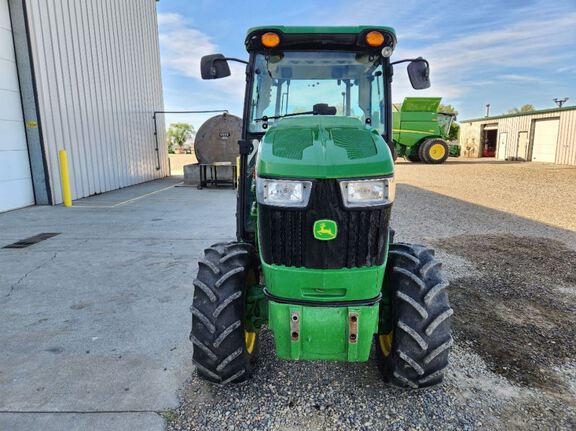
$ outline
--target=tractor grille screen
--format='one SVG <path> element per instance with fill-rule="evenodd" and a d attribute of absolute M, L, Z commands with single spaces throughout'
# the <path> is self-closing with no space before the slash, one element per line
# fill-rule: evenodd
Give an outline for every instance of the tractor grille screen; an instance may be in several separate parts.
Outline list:
<path fill-rule="evenodd" d="M 383 265 L 387 239 L 391 207 L 367 209 L 345 209 L 341 204 L 340 190 L 335 180 L 318 180 L 314 184 L 308 209 L 289 209 L 259 205 L 259 232 L 263 260 L 269 264 L 320 269 L 350 268 Z M 325 241 L 314 239 L 313 229 L 314 221 L 328 219 L 337 222 L 338 230 L 336 239 Z"/>

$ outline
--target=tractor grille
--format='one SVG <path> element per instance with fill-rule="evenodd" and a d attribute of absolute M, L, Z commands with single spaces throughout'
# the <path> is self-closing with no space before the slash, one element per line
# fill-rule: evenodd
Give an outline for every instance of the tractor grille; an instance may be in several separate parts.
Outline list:
<path fill-rule="evenodd" d="M 383 264 L 388 236 L 388 229 L 391 206 L 371 209 L 344 209 L 341 203 L 340 191 L 336 180 L 319 180 L 314 183 L 308 209 L 289 209 L 260 205 L 258 219 L 261 251 L 264 261 L 269 264 L 320 269 L 367 267 Z M 338 224 L 338 234 L 334 240 L 322 241 L 315 239 L 313 233 L 314 222 L 321 219 L 332 219 Z"/>

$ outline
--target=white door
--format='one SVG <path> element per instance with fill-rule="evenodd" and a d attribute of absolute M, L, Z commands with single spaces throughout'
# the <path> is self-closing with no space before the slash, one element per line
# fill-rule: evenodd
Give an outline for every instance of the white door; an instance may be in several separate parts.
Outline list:
<path fill-rule="evenodd" d="M 34 199 L 28 153 L 17 74 L 8 5 L 8 0 L 0 0 L 0 152 L 0 212 L 35 204 Z"/>
<path fill-rule="evenodd" d="M 556 159 L 556 152 L 559 124 L 559 118 L 554 119 L 538 120 L 534 121 L 534 133 L 532 155 L 532 161 L 547 162 L 554 163 Z"/>
<path fill-rule="evenodd" d="M 528 132 L 524 131 L 518 133 L 518 141 L 517 154 L 517 158 L 523 160 L 527 160 L 528 134 Z"/>
<path fill-rule="evenodd" d="M 500 133 L 499 137 L 499 141 L 497 153 L 497 159 L 502 160 L 506 159 L 507 138 L 507 134 L 505 131 L 504 133 Z"/>

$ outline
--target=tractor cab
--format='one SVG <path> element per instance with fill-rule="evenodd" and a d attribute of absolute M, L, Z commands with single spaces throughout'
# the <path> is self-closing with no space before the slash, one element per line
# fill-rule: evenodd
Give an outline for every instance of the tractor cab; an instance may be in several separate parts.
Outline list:
<path fill-rule="evenodd" d="M 219 79 L 230 75 L 228 61 L 240 61 L 246 64 L 247 81 L 243 117 L 243 140 L 240 144 L 240 177 L 238 223 L 237 235 L 239 239 L 254 239 L 255 221 L 250 218 L 252 196 L 250 186 L 254 169 L 260 169 L 273 176 L 302 177 L 393 175 L 393 160 L 388 148 L 392 148 L 392 124 L 391 85 L 394 63 L 389 62 L 397 42 L 393 28 L 367 26 L 345 27 L 305 27 L 265 26 L 248 29 L 245 44 L 249 57 L 248 61 L 229 58 L 216 54 L 203 57 L 201 69 L 203 79 Z M 411 83 L 417 89 L 427 88 L 430 84 L 427 60 L 419 58 L 399 62 L 409 62 L 408 71 Z M 324 139 L 314 131 L 326 130 L 330 139 Z M 259 154 L 258 167 L 256 162 L 255 154 Z"/>

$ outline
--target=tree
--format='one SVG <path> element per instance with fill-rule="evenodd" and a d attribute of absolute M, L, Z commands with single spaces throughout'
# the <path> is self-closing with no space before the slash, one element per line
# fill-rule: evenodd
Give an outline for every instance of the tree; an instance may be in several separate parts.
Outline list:
<path fill-rule="evenodd" d="M 535 111 L 535 107 L 531 104 L 525 104 L 518 108 L 513 108 L 508 110 L 507 113 L 507 114 L 511 114 L 524 113 L 531 112 Z"/>
<path fill-rule="evenodd" d="M 450 127 L 448 139 L 452 141 L 454 140 L 458 140 L 459 136 L 460 125 L 454 121 L 453 120 Z"/>
<path fill-rule="evenodd" d="M 187 123 L 172 123 L 169 127 L 167 134 L 167 138 L 168 152 L 173 154 L 177 148 L 182 148 L 186 141 L 192 137 L 194 130 L 193 126 Z"/>
<path fill-rule="evenodd" d="M 456 115 L 457 116 L 458 115 L 458 111 L 451 105 L 450 104 L 444 105 L 445 104 L 440 104 L 437 111 L 440 112 L 448 113 L 452 113 Z"/>

